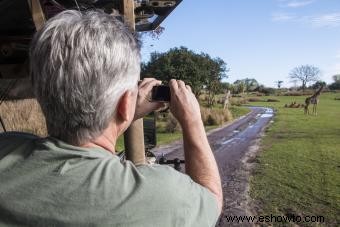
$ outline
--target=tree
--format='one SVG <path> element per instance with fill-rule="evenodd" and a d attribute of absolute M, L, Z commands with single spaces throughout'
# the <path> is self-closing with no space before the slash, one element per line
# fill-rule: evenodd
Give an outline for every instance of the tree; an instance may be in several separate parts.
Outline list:
<path fill-rule="evenodd" d="M 232 84 L 231 84 L 227 82 L 221 82 L 220 84 L 220 88 L 218 92 L 220 93 L 224 93 L 229 90 L 232 90 Z"/>
<path fill-rule="evenodd" d="M 340 83 L 340 74 L 335 74 L 337 75 L 333 75 L 332 77 L 335 83 Z"/>
<path fill-rule="evenodd" d="M 207 75 L 205 84 L 208 92 L 208 106 L 210 107 L 214 105 L 215 101 L 215 96 L 221 89 L 221 80 L 227 78 L 227 74 L 226 73 L 230 70 L 226 68 L 226 64 L 222 59 L 218 58 L 212 59 L 209 55 L 205 54 L 201 54 L 205 62 L 206 63 L 201 66 L 208 70 L 206 75 Z"/>
<path fill-rule="evenodd" d="M 334 90 L 340 90 L 340 74 L 337 74 L 332 77 L 334 81 L 335 82 L 329 85 L 329 89 Z"/>
<path fill-rule="evenodd" d="M 164 53 L 153 52 L 150 57 L 150 61 L 142 64 L 142 70 L 141 74 L 142 78 L 149 77 L 154 77 L 163 81 L 168 81 L 173 78 L 174 79 L 183 80 L 191 86 L 196 98 L 200 95 L 203 88 L 207 88 L 211 101 L 218 89 L 222 79 L 227 78 L 227 73 L 229 70 L 226 63 L 222 59 L 218 58 L 213 59 L 209 55 L 204 53 L 198 54 L 184 47 L 179 48 L 173 48 Z"/>
<path fill-rule="evenodd" d="M 301 82 L 302 84 L 302 89 L 304 92 L 307 84 L 307 83 L 319 80 L 320 72 L 319 68 L 316 67 L 311 65 L 302 65 L 298 67 L 296 67 L 290 72 L 289 76 L 292 81 L 297 80 Z"/>
<path fill-rule="evenodd" d="M 340 83 L 333 83 L 329 85 L 329 89 L 332 90 L 340 90 Z"/>
<path fill-rule="evenodd" d="M 326 82 L 322 81 L 318 81 L 314 83 L 310 88 L 314 89 L 315 90 L 321 87 L 322 86 L 326 86 Z"/>
<path fill-rule="evenodd" d="M 244 81 L 245 80 L 236 80 L 234 83 L 234 87 L 235 91 L 234 92 L 238 94 L 243 94 L 246 90 L 246 85 Z"/>
<path fill-rule="evenodd" d="M 263 85 L 259 85 L 256 89 L 255 91 L 265 94 L 266 96 L 271 95 L 275 95 L 275 89 L 270 87 L 266 87 Z"/>
<path fill-rule="evenodd" d="M 255 79 L 251 78 L 246 78 L 241 80 L 237 80 L 233 83 L 239 88 L 239 93 L 250 92 L 255 90 L 259 85 L 259 84 Z"/>
<path fill-rule="evenodd" d="M 277 81 L 275 81 L 276 86 L 277 84 L 278 89 L 280 89 L 283 83 L 283 81 L 279 80 Z"/>

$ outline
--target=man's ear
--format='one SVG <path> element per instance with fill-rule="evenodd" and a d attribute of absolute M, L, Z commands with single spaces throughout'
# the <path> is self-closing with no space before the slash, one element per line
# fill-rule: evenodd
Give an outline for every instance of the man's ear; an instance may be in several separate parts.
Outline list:
<path fill-rule="evenodd" d="M 117 118 L 123 121 L 130 121 L 131 115 L 132 114 L 130 114 L 133 103 L 132 92 L 130 91 L 126 91 L 121 97 L 118 103 L 117 108 Z"/>

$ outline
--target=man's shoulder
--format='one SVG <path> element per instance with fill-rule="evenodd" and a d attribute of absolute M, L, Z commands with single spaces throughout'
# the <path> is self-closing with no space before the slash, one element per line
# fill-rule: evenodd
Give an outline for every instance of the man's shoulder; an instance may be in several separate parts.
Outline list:
<path fill-rule="evenodd" d="M 185 198 L 189 199 L 196 196 L 200 197 L 201 196 L 209 196 L 210 198 L 211 193 L 209 190 L 193 181 L 191 177 L 178 171 L 171 167 L 164 165 L 153 164 L 155 165 L 151 165 L 139 166 L 137 168 L 147 179 L 147 183 L 153 187 L 157 186 L 156 188 L 160 189 L 159 191 L 171 193 L 170 194 L 181 199 Z"/>
<path fill-rule="evenodd" d="M 164 183 L 178 183 L 178 181 L 184 181 L 187 183 L 191 183 L 193 182 L 191 178 L 189 176 L 178 171 L 173 168 L 166 165 L 153 164 L 151 165 L 143 165 L 137 166 L 137 169 L 142 173 L 147 176 L 151 179 L 158 180 L 156 181 L 160 180 Z"/>
<path fill-rule="evenodd" d="M 150 186 L 149 190 L 153 192 L 153 200 L 156 200 L 158 208 L 162 210 L 162 204 L 164 205 L 163 209 L 169 209 L 172 211 L 179 211 L 184 218 L 186 224 L 182 226 L 213 226 L 216 222 L 218 215 L 217 203 L 213 194 L 206 188 L 193 181 L 189 176 L 178 171 L 169 166 L 157 165 L 147 165 L 145 166 L 138 166 L 139 171 L 147 178 L 149 178 L 148 183 Z"/>

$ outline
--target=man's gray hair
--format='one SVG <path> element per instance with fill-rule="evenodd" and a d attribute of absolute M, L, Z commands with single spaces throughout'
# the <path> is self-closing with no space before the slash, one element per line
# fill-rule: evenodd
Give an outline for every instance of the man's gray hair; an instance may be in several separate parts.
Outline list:
<path fill-rule="evenodd" d="M 140 71 L 140 49 L 139 44 L 132 33 L 124 24 L 114 17 L 103 12 L 95 11 L 82 12 L 71 10 L 67 10 L 50 19 L 41 30 L 36 33 L 32 41 L 30 52 L 30 71 L 35 93 L 45 115 L 49 135 L 75 145 L 80 145 L 100 135 L 108 126 L 109 122 L 114 119 L 118 102 L 123 94 L 128 90 L 136 89 Z"/>

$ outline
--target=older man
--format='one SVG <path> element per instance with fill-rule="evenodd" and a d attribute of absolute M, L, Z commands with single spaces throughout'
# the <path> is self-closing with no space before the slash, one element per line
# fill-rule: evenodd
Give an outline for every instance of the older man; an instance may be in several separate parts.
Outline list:
<path fill-rule="evenodd" d="M 64 11 L 50 20 L 34 37 L 30 52 L 31 72 L 35 93 L 45 115 L 49 134 L 48 138 L 39 138 L 33 135 L 18 133 L 0 134 L 0 226 L 25 226 L 139 226 L 214 226 L 221 211 L 222 203 L 222 195 L 219 175 L 215 160 L 207 140 L 201 119 L 199 105 L 190 88 L 181 81 L 171 80 L 171 111 L 182 126 L 186 164 L 186 175 L 179 173 L 171 168 L 157 165 L 145 165 L 135 166 L 129 161 L 122 163 L 115 154 L 116 139 L 128 128 L 131 122 L 158 108 L 160 104 L 147 102 L 146 97 L 153 87 L 161 82 L 154 79 L 145 79 L 138 85 L 140 69 L 139 45 L 129 31 L 123 24 L 112 16 L 99 12 Z"/>

